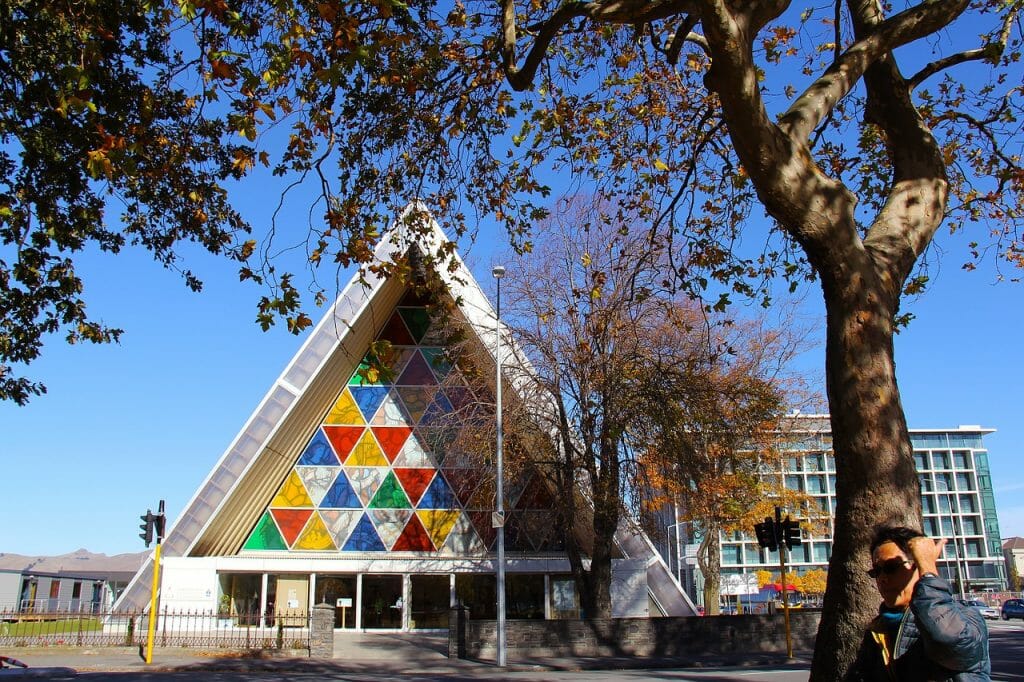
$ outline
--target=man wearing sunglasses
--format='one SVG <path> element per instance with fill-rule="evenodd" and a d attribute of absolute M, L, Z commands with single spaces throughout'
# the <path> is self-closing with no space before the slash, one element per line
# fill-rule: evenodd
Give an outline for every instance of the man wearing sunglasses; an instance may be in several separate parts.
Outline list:
<path fill-rule="evenodd" d="M 867 572 L 874 580 L 883 600 L 879 614 L 869 626 L 848 679 L 865 681 L 990 680 L 990 665 L 987 627 L 980 613 L 972 607 L 962 605 L 953 598 L 950 584 L 938 575 L 936 563 L 941 556 L 947 540 L 933 540 L 912 529 L 904 527 L 885 527 L 877 532 L 871 544 L 872 568 Z"/>

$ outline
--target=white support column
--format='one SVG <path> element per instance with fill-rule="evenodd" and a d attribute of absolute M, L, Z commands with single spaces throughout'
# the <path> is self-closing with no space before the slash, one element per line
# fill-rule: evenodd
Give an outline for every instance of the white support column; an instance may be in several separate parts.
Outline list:
<path fill-rule="evenodd" d="M 550 574 L 546 573 L 544 575 L 544 616 L 545 620 L 551 620 L 552 616 L 551 601 L 552 603 L 551 592 L 551 578 Z"/>
<path fill-rule="evenodd" d="M 355 608 L 355 628 L 357 631 L 362 630 L 362 618 L 363 582 L 363 576 L 362 572 L 357 574 Z"/>
<path fill-rule="evenodd" d="M 401 627 L 403 631 L 409 631 L 411 628 L 411 574 L 402 574 L 402 600 Z"/>
<path fill-rule="evenodd" d="M 260 616 L 263 620 L 262 625 L 266 623 L 267 617 L 269 614 L 266 613 L 267 609 L 268 586 L 269 582 L 267 573 L 261 573 L 261 588 L 259 612 Z"/>

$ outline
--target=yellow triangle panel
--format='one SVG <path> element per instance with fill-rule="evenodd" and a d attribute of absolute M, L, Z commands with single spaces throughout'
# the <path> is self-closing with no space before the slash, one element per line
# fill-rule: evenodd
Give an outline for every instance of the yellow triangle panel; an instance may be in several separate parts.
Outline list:
<path fill-rule="evenodd" d="M 336 549 L 331 534 L 326 527 L 319 513 L 314 512 L 302 533 L 293 547 L 293 549 L 319 551 Z"/>
<path fill-rule="evenodd" d="M 348 388 L 346 388 L 338 399 L 325 419 L 323 423 L 334 425 L 364 425 L 365 421 Z"/>
<path fill-rule="evenodd" d="M 373 466 L 388 467 L 390 463 L 381 450 L 370 430 L 367 430 L 360 439 L 350 455 L 345 461 L 346 466 L 353 466 L 364 467 Z"/>
<path fill-rule="evenodd" d="M 313 503 L 306 490 L 297 472 L 293 470 L 272 501 L 270 506 L 282 508 L 313 507 Z"/>
<path fill-rule="evenodd" d="M 444 543 L 460 515 L 459 510 L 417 510 L 417 514 L 425 529 L 436 547 L 440 548 Z"/>

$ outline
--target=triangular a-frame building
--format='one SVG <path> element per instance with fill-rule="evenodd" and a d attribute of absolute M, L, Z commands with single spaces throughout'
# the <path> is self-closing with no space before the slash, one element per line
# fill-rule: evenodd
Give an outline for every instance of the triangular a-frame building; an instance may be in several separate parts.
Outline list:
<path fill-rule="evenodd" d="M 338 627 L 404 629 L 444 627 L 450 603 L 464 603 L 476 617 L 493 617 L 496 562 L 491 515 L 494 505 L 493 472 L 481 471 L 482 461 L 465 455 L 439 424 L 476 399 L 452 358 L 426 299 L 406 278 L 369 272 L 349 283 L 280 376 L 168 532 L 162 547 L 161 609 L 215 609 L 232 613 L 301 614 L 313 603 L 339 604 Z M 517 594 L 510 617 L 570 618 L 580 614 L 568 563 L 551 523 L 552 494 L 541 481 L 527 478 L 511 486 L 516 496 L 507 495 L 506 547 L 509 590 Z M 620 615 L 692 615 L 695 610 L 646 536 L 625 526 L 618 535 L 614 607 Z M 456 254 L 448 256 L 453 267 L 436 268 L 449 309 L 492 364 L 497 341 L 496 314 L 475 279 Z M 437 223 L 412 206 L 379 243 L 374 256 L 378 264 L 406 260 L 411 248 L 434 255 L 446 240 Z M 152 561 L 146 563 L 118 601 L 117 609 L 139 610 L 149 605 Z M 426 220 L 426 229 L 405 228 L 406 220 Z"/>

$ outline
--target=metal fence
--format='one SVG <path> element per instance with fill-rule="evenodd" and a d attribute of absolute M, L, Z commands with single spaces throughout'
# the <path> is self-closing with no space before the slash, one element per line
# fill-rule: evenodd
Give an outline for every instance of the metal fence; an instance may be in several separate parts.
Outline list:
<path fill-rule="evenodd" d="M 222 614 L 212 611 L 177 611 L 164 609 L 158 612 L 154 633 L 154 646 L 173 647 L 246 649 L 309 649 L 310 618 L 308 613 L 281 615 L 273 613 Z M 7 610 L 0 609 L 0 647 L 46 646 L 135 647 L 146 643 L 149 624 L 148 612 L 87 613 L 80 611 L 25 612 L 13 609 Z"/>

